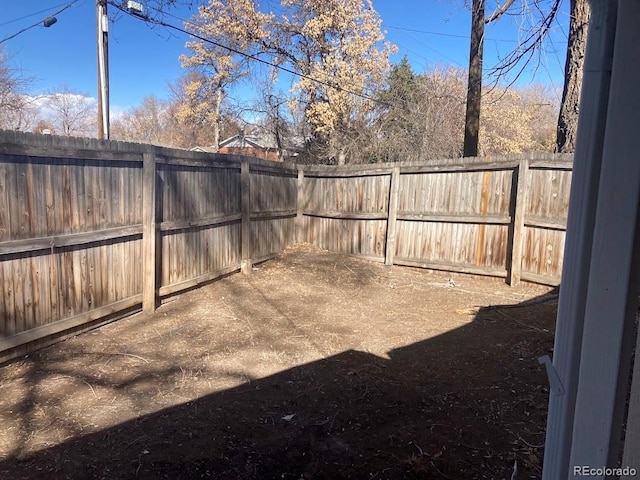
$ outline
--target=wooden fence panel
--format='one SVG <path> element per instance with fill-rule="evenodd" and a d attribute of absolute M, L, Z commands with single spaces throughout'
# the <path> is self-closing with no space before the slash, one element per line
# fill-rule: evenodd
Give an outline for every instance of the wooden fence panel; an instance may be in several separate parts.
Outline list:
<path fill-rule="evenodd" d="M 529 172 L 529 190 L 525 210 L 525 227 L 523 236 L 522 279 L 555 285 L 560 283 L 566 233 L 566 226 L 572 173 L 570 169 L 546 168 L 538 168 L 532 167 Z"/>
<path fill-rule="evenodd" d="M 465 223 L 399 221 L 397 228 L 397 237 L 395 257 L 397 263 L 418 263 L 433 264 L 433 268 L 445 266 L 453 267 L 457 265 L 462 268 L 478 267 L 476 273 L 490 273 L 505 272 L 508 232 L 508 227 L 504 225 L 485 225 Z"/>
<path fill-rule="evenodd" d="M 161 257 L 160 295 L 166 295 L 185 288 L 185 283 L 197 280 L 205 281 L 230 268 L 235 270 L 239 269 L 240 263 L 241 227 L 238 221 L 230 223 L 176 230 L 162 232 L 160 245 Z"/>
<path fill-rule="evenodd" d="M 137 207 L 140 197 L 141 173 L 140 162 L 115 162 L 92 160 L 5 155 L 0 158 L 3 181 L 0 190 L 0 208 L 3 212 L 0 234 L 0 259 L 2 263 L 3 285 L 0 295 L 0 308 L 3 314 L 0 336 L 7 337 L 50 325 L 64 319 L 77 316 L 139 294 L 142 287 L 140 272 L 141 246 L 139 227 L 141 220 L 141 209 Z"/>
<path fill-rule="evenodd" d="M 163 163 L 158 166 L 157 190 L 160 207 L 157 213 L 161 232 L 158 248 L 160 259 L 160 294 L 164 295 L 175 292 L 188 285 L 212 278 L 231 268 L 240 268 L 240 170 L 236 164 L 228 167 Z"/>
<path fill-rule="evenodd" d="M 0 242 L 93 231 L 122 226 L 141 224 L 141 211 L 130 206 L 140 202 L 141 188 L 141 164 L 137 162 L 115 162 L 74 159 L 38 158 L 27 160 L 18 156 L 4 156 L 1 161 L 4 180 L 0 194 L 0 208 L 3 213 L 3 225 L 0 229 Z"/>
<path fill-rule="evenodd" d="M 268 259 L 281 252 L 295 242 L 295 216 L 291 215 L 285 217 L 273 218 L 257 218 L 252 220 L 251 225 L 251 245 L 252 259 L 254 263 Z"/>
<path fill-rule="evenodd" d="M 501 276 L 506 276 L 514 233 L 514 194 L 523 185 L 512 185 L 517 158 L 490 159 L 492 163 L 447 161 L 440 165 L 409 163 L 338 167 L 298 167 L 235 156 L 213 155 L 114 142 L 0 132 L 0 362 L 110 319 L 115 314 L 145 305 L 146 311 L 154 311 L 155 299 L 238 270 L 275 255 L 297 239 L 337 252 L 391 263 Z M 570 163 L 558 156 L 529 156 L 527 174 L 521 177 L 527 189 L 520 211 L 523 279 L 554 284 L 560 279 L 571 172 Z M 387 246 L 387 232 L 396 237 Z M 395 192 L 389 192 L 393 175 Z"/>
<path fill-rule="evenodd" d="M 158 171 L 160 176 L 161 206 L 160 218 L 162 222 L 194 220 L 240 213 L 240 169 L 236 167 L 226 168 L 208 168 L 201 166 L 197 166 L 174 164 L 159 164 Z"/>
<path fill-rule="evenodd" d="M 398 205 L 398 213 L 460 215 L 509 215 L 509 206 L 512 174 L 510 170 L 437 173 L 405 174 L 400 174 L 400 183 Z"/>
<path fill-rule="evenodd" d="M 278 173 L 250 169 L 251 195 L 250 202 L 252 214 L 271 212 L 286 212 L 295 213 L 297 202 L 297 173 L 287 174 L 285 175 Z"/>
<path fill-rule="evenodd" d="M 250 249 L 253 263 L 270 258 L 295 242 L 296 229 L 295 220 L 297 212 L 298 187 L 297 172 L 278 172 L 271 170 L 261 170 L 259 166 L 252 166 L 250 170 L 250 215 L 251 219 L 250 234 Z"/>
<path fill-rule="evenodd" d="M 241 221 L 240 163 L 248 161 L 257 176 L 253 200 L 256 206 L 251 219 L 255 221 L 252 245 L 258 254 L 265 253 L 272 255 L 292 241 L 294 232 L 293 223 L 297 206 L 297 171 L 290 166 L 231 156 L 212 155 L 124 143 L 34 135 L 0 131 L 0 361 L 6 360 L 108 320 L 113 314 L 139 307 L 143 299 L 153 312 L 155 296 L 170 294 L 240 268 L 242 242 Z M 144 283 L 156 278 L 157 284 L 143 289 Z"/>
<path fill-rule="evenodd" d="M 384 248 L 386 240 L 386 220 L 373 220 L 341 219 L 311 216 L 304 215 L 304 241 L 315 245 L 321 248 L 339 253 L 350 255 L 355 255 L 378 261 L 384 261 Z"/>
<path fill-rule="evenodd" d="M 529 173 L 529 193 L 525 213 L 525 218 L 534 218 L 550 220 L 555 220 L 566 223 L 569 201 L 572 172 L 569 170 L 541 169 L 532 167 Z"/>
<path fill-rule="evenodd" d="M 570 156 L 540 154 L 479 159 L 468 159 L 442 162 L 437 165 L 410 163 L 338 167 L 302 167 L 301 181 L 304 191 L 300 198 L 305 202 L 301 239 L 333 251 L 378 259 L 384 254 L 390 263 L 508 277 L 515 271 L 514 282 L 521 278 L 543 283 L 556 284 L 561 273 L 564 238 L 571 174 Z M 393 216 L 389 214 L 389 184 L 393 168 L 399 168 L 397 198 Z M 519 227 L 515 229 L 516 199 L 519 188 L 526 191 L 519 206 Z M 385 229 L 395 233 L 395 241 L 389 243 L 392 252 L 384 252 Z M 521 178 L 520 186 L 513 183 L 515 178 Z M 387 225 L 389 217 L 395 225 Z M 516 175 L 523 167 L 526 171 Z M 522 255 L 512 256 L 521 250 Z"/>
<path fill-rule="evenodd" d="M 384 261 L 389 202 L 390 170 L 387 174 L 362 175 L 327 177 L 324 173 L 312 172 L 304 176 L 304 192 L 303 197 L 305 202 L 303 226 L 303 239 L 322 248 L 344 254 L 360 256 L 378 261 Z"/>
<path fill-rule="evenodd" d="M 311 173 L 305 177 L 305 184 L 306 211 L 311 213 L 328 212 L 386 213 L 388 209 L 390 175 L 379 175 L 344 177 L 319 177 Z"/>
<path fill-rule="evenodd" d="M 553 285 L 559 285 L 562 272 L 562 262 L 564 250 L 566 233 L 564 230 L 560 230 L 545 228 L 538 228 L 525 226 L 523 242 L 522 269 L 522 278 L 526 280 Z"/>
<path fill-rule="evenodd" d="M 396 249 L 396 263 L 427 264 L 449 268 L 457 266 L 461 269 L 503 275 L 506 270 L 506 265 L 512 185 L 512 169 L 498 170 L 419 173 L 400 175 Z"/>

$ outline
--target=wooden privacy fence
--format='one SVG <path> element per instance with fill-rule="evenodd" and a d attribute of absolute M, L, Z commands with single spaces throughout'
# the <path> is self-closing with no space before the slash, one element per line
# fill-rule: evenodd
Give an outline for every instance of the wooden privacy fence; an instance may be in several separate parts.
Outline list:
<path fill-rule="evenodd" d="M 160 298 L 235 271 L 251 272 L 252 264 L 272 257 L 295 241 L 310 243 L 329 250 L 394 264 L 506 277 L 511 284 L 523 279 L 554 285 L 559 284 L 572 165 L 570 157 L 552 155 L 501 158 L 483 162 L 473 158 L 467 165 L 449 161 L 439 165 L 405 163 L 357 166 L 296 166 L 236 156 L 210 154 L 127 143 L 0 132 L 0 362 L 15 357 L 137 309 L 154 310 Z"/>
<path fill-rule="evenodd" d="M 74 334 L 133 309 L 154 310 L 159 298 L 238 270 L 250 271 L 252 264 L 272 257 L 294 240 L 297 197 L 297 171 L 293 166 L 235 156 L 215 155 L 126 143 L 0 132 L 0 362 L 43 346 L 64 335 Z"/>
<path fill-rule="evenodd" d="M 532 154 L 515 157 L 500 157 L 480 162 L 476 159 L 465 159 L 465 164 L 448 162 L 436 165 L 409 163 L 339 167 L 329 166 L 303 166 L 299 172 L 300 200 L 298 207 L 298 241 L 305 241 L 329 250 L 393 264 L 504 277 L 513 285 L 522 279 L 557 286 L 560 281 L 573 158 L 569 155 Z"/>

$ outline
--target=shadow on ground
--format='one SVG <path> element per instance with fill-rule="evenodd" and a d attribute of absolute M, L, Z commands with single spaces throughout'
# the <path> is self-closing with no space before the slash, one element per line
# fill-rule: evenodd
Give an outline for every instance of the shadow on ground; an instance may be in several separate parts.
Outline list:
<path fill-rule="evenodd" d="M 537 301 L 481 308 L 469 324 L 430 339 L 390 351 L 387 358 L 351 350 L 157 412 L 86 435 L 78 433 L 62 443 L 24 457 L 13 456 L 0 462 L 0 477 L 14 479 L 30 478 L 179 479 L 213 478 L 228 479 L 317 479 L 510 478 L 516 462 L 521 479 L 540 476 L 548 391 L 544 370 L 535 358 L 552 350 L 556 303 L 553 296 L 546 295 Z"/>

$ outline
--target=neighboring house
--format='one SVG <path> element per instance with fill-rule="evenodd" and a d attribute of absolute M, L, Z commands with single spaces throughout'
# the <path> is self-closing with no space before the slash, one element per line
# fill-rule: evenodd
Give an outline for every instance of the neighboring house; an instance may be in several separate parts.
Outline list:
<path fill-rule="evenodd" d="M 218 153 L 248 156 L 273 161 L 284 161 L 291 160 L 299 154 L 299 149 L 295 148 L 285 148 L 279 149 L 274 135 L 268 133 L 258 134 L 251 134 L 239 133 L 220 142 Z M 192 151 L 210 152 L 214 152 L 216 148 L 208 147 L 193 147 Z"/>
<path fill-rule="evenodd" d="M 278 161 L 283 161 L 283 156 L 277 146 L 277 143 L 274 136 L 265 134 L 261 135 L 255 135 L 240 133 L 220 142 L 220 153 L 240 155 L 255 157 L 267 160 Z"/>

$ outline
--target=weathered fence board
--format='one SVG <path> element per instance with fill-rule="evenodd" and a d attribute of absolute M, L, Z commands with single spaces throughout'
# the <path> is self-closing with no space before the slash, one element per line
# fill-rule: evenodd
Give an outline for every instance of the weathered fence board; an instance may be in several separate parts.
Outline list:
<path fill-rule="evenodd" d="M 251 196 L 250 200 L 251 210 L 250 246 L 252 261 L 256 263 L 272 257 L 296 241 L 296 223 L 298 195 L 298 186 L 297 171 L 278 171 L 274 169 L 265 169 L 263 165 L 250 169 L 250 188 Z"/>
<path fill-rule="evenodd" d="M 140 234 L 123 241 L 101 241 L 86 245 L 58 248 L 53 255 L 50 250 L 3 255 L 1 259 L 3 277 L 2 308 L 4 321 L 0 326 L 0 335 L 7 336 L 85 312 L 141 293 L 142 278 L 140 269 L 142 255 Z"/>
<path fill-rule="evenodd" d="M 324 249 L 348 255 L 356 255 L 380 261 L 384 260 L 384 251 L 386 236 L 386 220 L 362 220 L 340 219 L 311 216 L 305 216 L 303 229 L 305 234 L 304 241 Z"/>
<path fill-rule="evenodd" d="M 548 219 L 558 219 L 566 222 L 569 200 L 571 179 L 572 171 L 543 169 L 531 167 L 529 173 L 529 193 L 526 206 L 526 216 L 533 217 L 538 217 Z"/>
<path fill-rule="evenodd" d="M 368 170 L 369 175 L 356 175 L 352 169 L 347 167 L 348 176 L 329 176 L 332 171 L 316 168 L 304 175 L 303 190 L 304 205 L 303 240 L 328 250 L 350 255 L 356 255 L 379 261 L 384 261 L 389 198 L 390 175 L 382 174 L 378 169 Z"/>
<path fill-rule="evenodd" d="M 0 260 L 2 267 L 1 309 L 3 313 L 0 337 L 33 338 L 29 331 L 51 332 L 66 318 L 78 318 L 92 311 L 138 295 L 143 287 L 140 269 L 141 249 L 141 210 L 124 206 L 134 205 L 141 185 L 141 161 L 127 161 L 121 157 L 116 161 L 79 158 L 52 158 L 50 150 L 46 156 L 22 157 L 18 155 L 1 156 L 0 163 L 3 176 L 0 188 L 0 208 L 3 212 L 0 227 Z"/>
<path fill-rule="evenodd" d="M 555 284 L 559 284 L 562 271 L 562 259 L 564 251 L 565 234 L 572 172 L 561 165 L 538 162 L 532 164 L 528 174 L 528 192 L 525 211 L 523 238 L 522 271 L 522 278 L 526 280 Z"/>
<path fill-rule="evenodd" d="M 288 175 L 284 172 L 280 174 L 258 170 L 251 170 L 250 180 L 251 182 L 251 208 L 252 212 L 265 212 L 291 210 L 295 210 L 297 202 L 297 174 Z"/>
<path fill-rule="evenodd" d="M 240 268 L 240 243 L 241 231 L 239 221 L 215 226 L 195 227 L 185 229 L 162 232 L 160 245 L 162 261 L 160 287 L 167 287 L 185 282 L 194 278 L 203 276 L 233 266 Z"/>
<path fill-rule="evenodd" d="M 141 223 L 141 211 L 123 207 L 135 202 L 141 186 L 141 162 L 105 162 L 96 165 L 96 161 L 59 159 L 37 159 L 27 162 L 14 155 L 2 160 L 3 183 L 0 187 L 0 205 L 2 212 L 0 234 L 0 242 L 83 232 Z"/>
<path fill-rule="evenodd" d="M 240 213 L 240 168 L 215 168 L 197 167 L 188 165 L 160 164 L 158 168 L 161 209 L 160 216 L 162 221 L 191 220 L 218 215 L 227 215 Z"/>
<path fill-rule="evenodd" d="M 483 215 L 509 215 L 509 199 L 512 170 L 498 170 L 496 171 L 486 171 L 422 174 L 401 174 L 400 179 L 400 194 L 398 204 L 398 211 L 405 213 L 433 213 Z"/>
<path fill-rule="evenodd" d="M 318 177 L 311 173 L 305 176 L 304 195 L 306 202 L 306 210 L 311 212 L 318 211 L 333 211 L 347 213 L 373 213 L 388 212 L 388 203 L 389 175 L 356 176 L 348 177 Z"/>
<path fill-rule="evenodd" d="M 488 225 L 453 223 L 399 221 L 398 228 L 395 257 L 400 259 L 417 262 L 432 262 L 457 264 L 463 266 L 488 267 L 492 270 L 505 269 L 506 251 L 508 227 L 499 225 Z"/>
<path fill-rule="evenodd" d="M 400 181 L 400 171 L 399 167 L 394 167 L 391 172 L 389 190 L 389 210 L 387 220 L 385 255 L 385 265 L 389 266 L 393 265 L 396 248 L 397 234 L 398 204 Z"/>
<path fill-rule="evenodd" d="M 251 246 L 252 258 L 255 263 L 265 260 L 284 250 L 288 246 L 295 242 L 295 216 L 291 213 L 290 215 L 273 219 L 254 219 L 251 223 Z"/>
<path fill-rule="evenodd" d="M 178 291 L 181 287 L 197 278 L 202 280 L 214 278 L 216 273 L 233 267 L 237 269 L 240 264 L 240 222 L 241 218 L 240 191 L 240 164 L 229 164 L 226 169 L 219 161 L 209 167 L 202 164 L 195 165 L 180 159 L 170 163 L 166 157 L 158 166 L 156 180 L 159 211 L 155 214 L 161 230 L 157 256 L 161 257 L 159 286 L 161 296 Z"/>
<path fill-rule="evenodd" d="M 564 230 L 525 227 L 523 242 L 522 269 L 522 278 L 527 279 L 544 277 L 548 278 L 552 283 L 559 282 L 562 271 L 562 258 L 564 250 L 565 233 Z"/>

